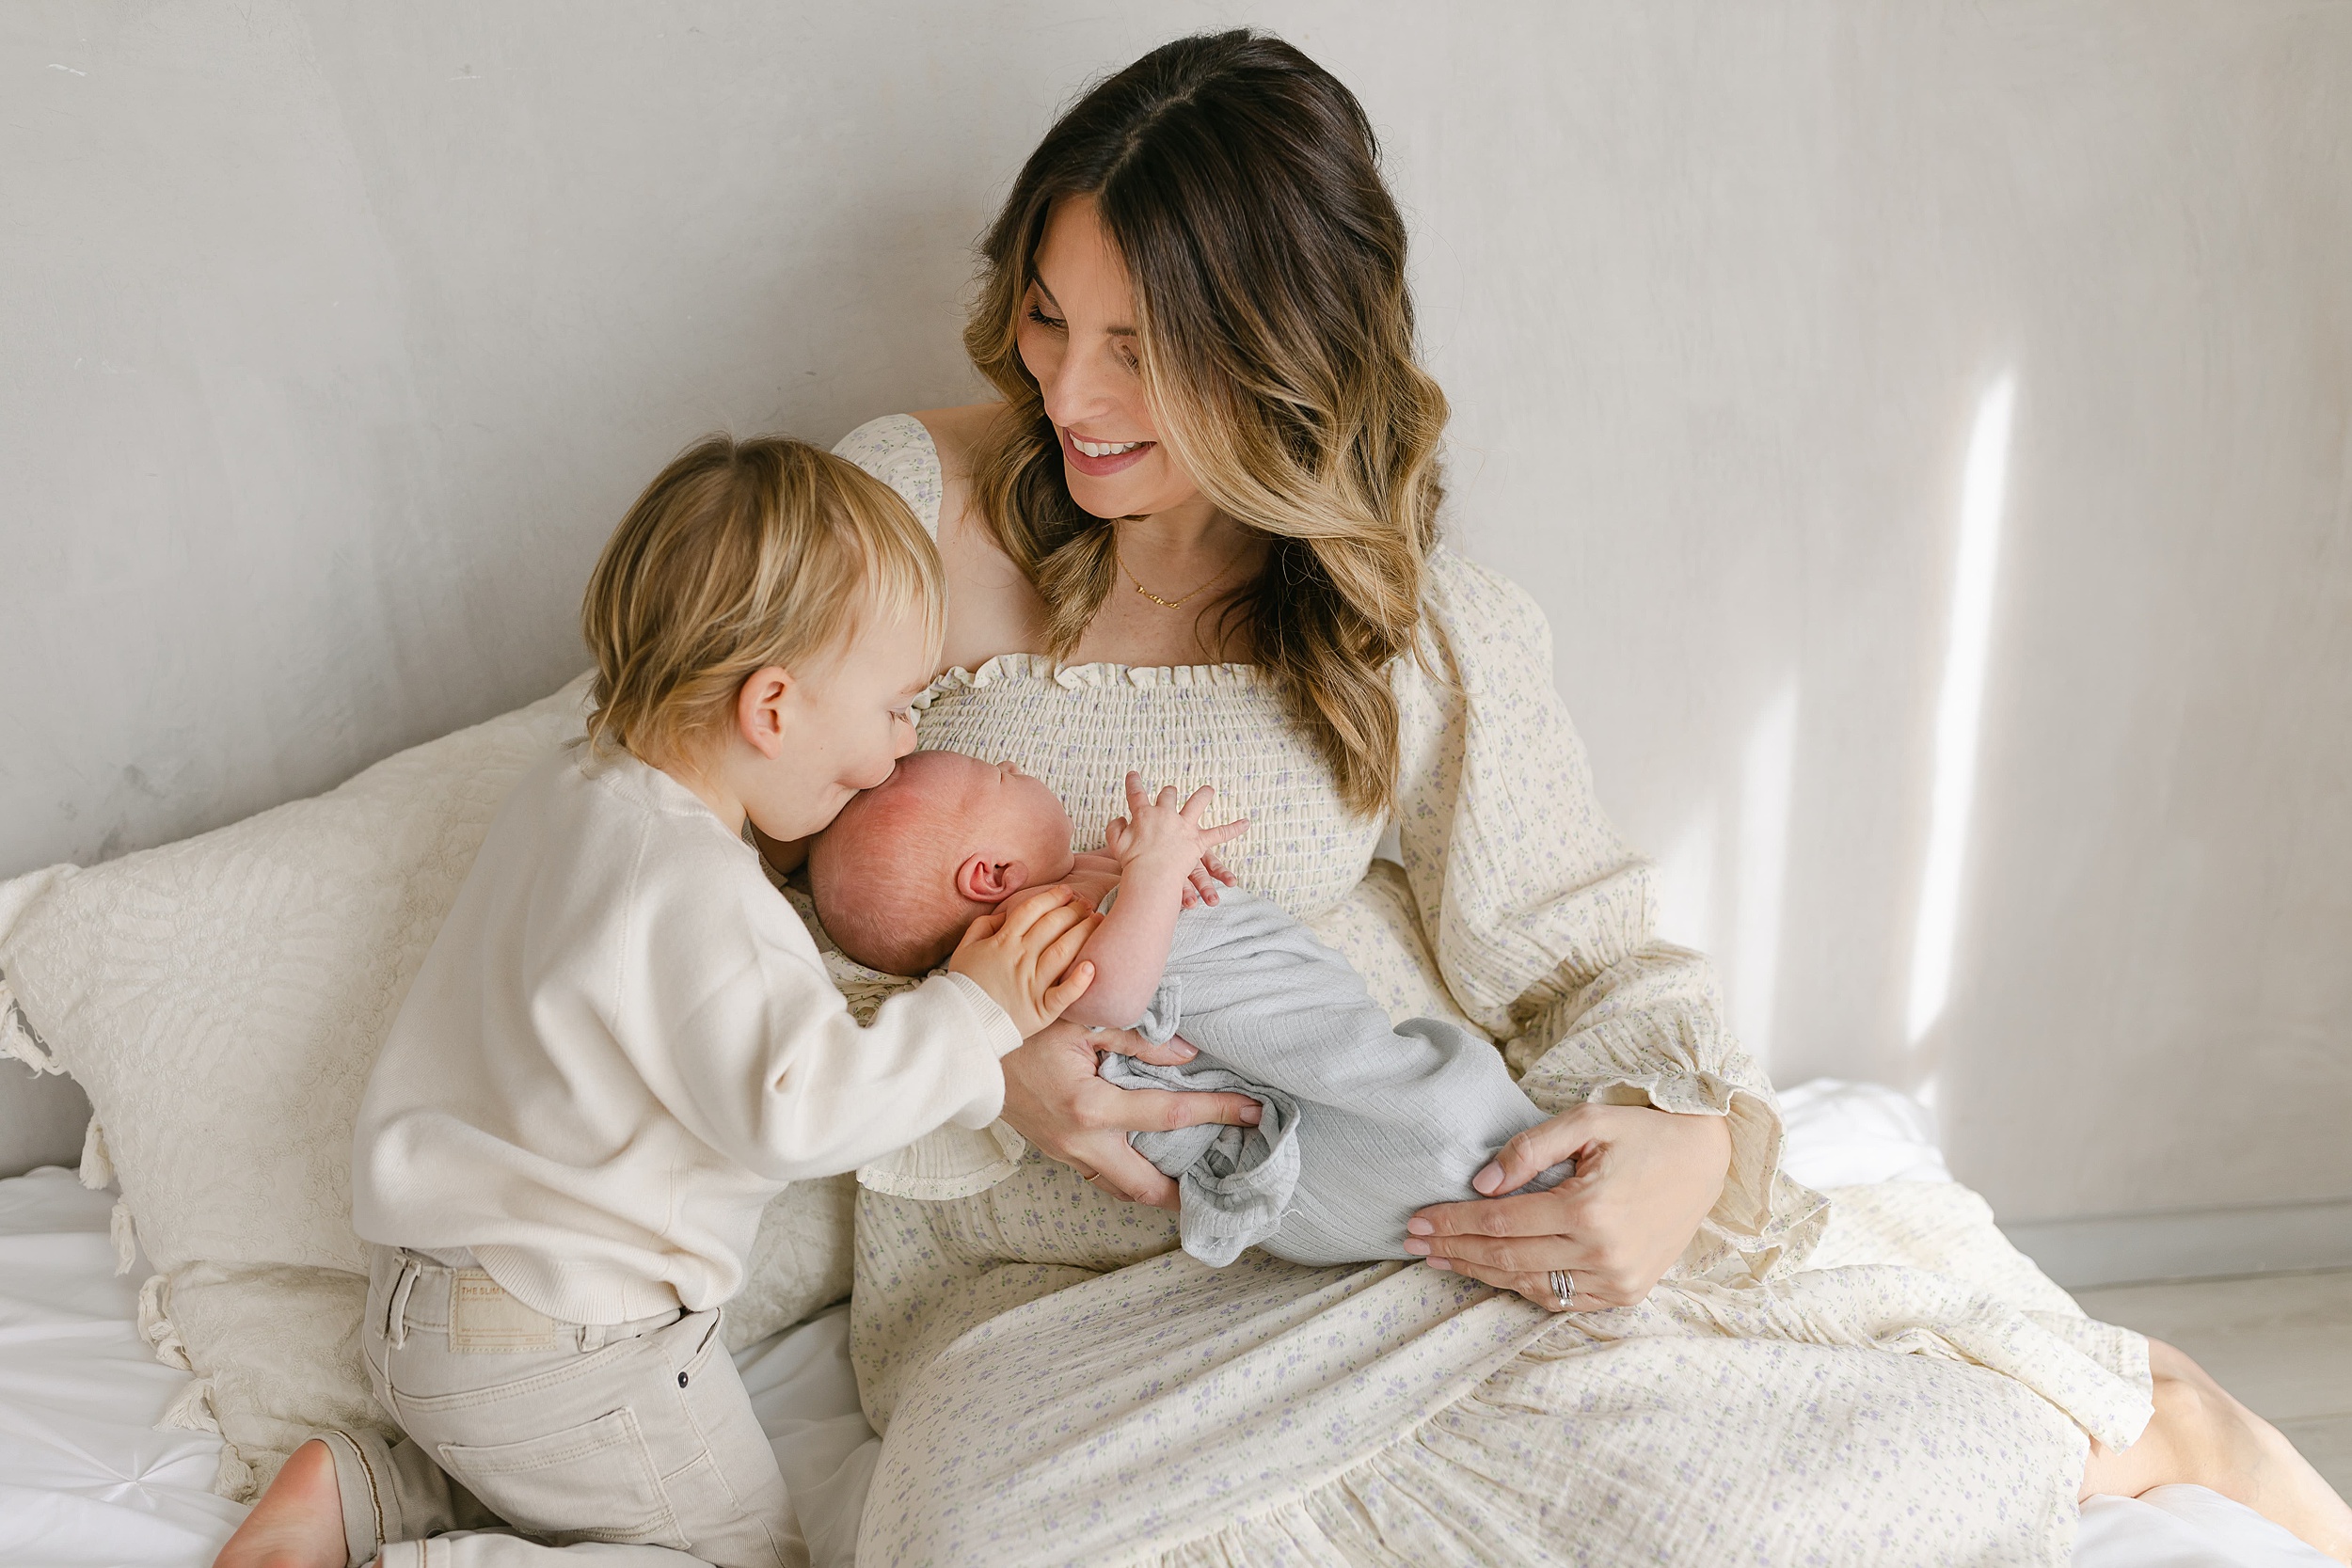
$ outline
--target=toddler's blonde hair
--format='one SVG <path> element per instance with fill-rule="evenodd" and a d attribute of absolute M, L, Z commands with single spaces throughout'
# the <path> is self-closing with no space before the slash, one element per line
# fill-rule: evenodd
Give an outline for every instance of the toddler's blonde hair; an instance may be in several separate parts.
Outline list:
<path fill-rule="evenodd" d="M 801 674 L 845 648 L 865 625 L 919 612 L 935 645 L 944 625 L 945 576 L 933 543 L 898 494 L 854 465 L 808 443 L 780 436 L 740 440 L 713 434 L 675 457 L 639 497 L 607 544 L 591 577 L 582 608 L 582 631 L 597 666 L 587 738 L 599 753 L 622 749 L 656 765 L 674 759 L 727 722 L 744 679 L 771 664 Z"/>

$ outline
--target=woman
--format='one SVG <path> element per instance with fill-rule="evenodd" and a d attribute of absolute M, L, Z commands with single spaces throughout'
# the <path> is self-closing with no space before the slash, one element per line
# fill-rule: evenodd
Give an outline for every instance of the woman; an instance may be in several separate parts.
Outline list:
<path fill-rule="evenodd" d="M 1095 88 L 1047 135 L 993 227 L 966 346 L 1003 403 L 875 420 L 839 449 L 898 486 L 936 531 L 953 586 L 944 671 L 923 717 L 921 742 L 1018 762 L 1071 801 L 1080 832 L 1099 832 L 1121 773 L 1208 784 L 1253 825 L 1232 856 L 1240 879 L 1320 924 L 1398 1011 L 1450 1011 L 1494 1035 L 1551 1121 L 1514 1140 L 1478 1187 L 1499 1193 L 1566 1157 L 1580 1174 L 1551 1193 L 1426 1210 L 1407 1243 L 1428 1265 L 1312 1271 L 1255 1257 L 1212 1272 L 1174 1252 L 1171 1185 L 1127 1146 L 1128 1131 L 1240 1116 L 1232 1098 L 1125 1093 L 1095 1077 L 1097 1037 L 1059 1029 L 1009 1055 L 1006 1118 L 1034 1148 L 934 1142 L 867 1176 L 859 1213 L 855 1351 L 868 1414 L 887 1433 L 861 1548 L 882 1561 L 2058 1561 L 2069 1552 L 2076 1495 L 2200 1479 L 2351 1555 L 2352 1517 L 2282 1440 L 2170 1349 L 2087 1320 L 1994 1233 L 1969 1194 L 1920 1188 L 1863 1205 L 1823 1248 L 1823 1202 L 1776 1173 L 1780 1123 L 1767 1082 L 1729 1037 L 1704 960 L 1654 939 L 1649 873 L 1606 825 L 1549 678 L 1548 635 L 1527 597 L 1437 544 L 1443 396 L 1415 363 L 1402 223 L 1378 174 L 1371 128 L 1347 89 L 1279 40 L 1232 33 L 1169 43 Z M 1386 823 L 1396 826 L 1403 871 L 1371 863 Z"/>

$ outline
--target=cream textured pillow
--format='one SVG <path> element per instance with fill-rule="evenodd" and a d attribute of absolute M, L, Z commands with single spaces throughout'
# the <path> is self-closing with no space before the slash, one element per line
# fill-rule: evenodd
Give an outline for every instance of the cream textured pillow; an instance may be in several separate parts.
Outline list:
<path fill-rule="evenodd" d="M 142 1292 L 142 1325 L 162 1358 L 199 1374 L 166 1420 L 220 1431 L 226 1440 L 218 1491 L 251 1497 L 307 1430 L 319 1425 L 383 1425 L 356 1353 L 366 1252 L 350 1225 L 350 1144 L 358 1102 L 376 1052 L 501 800 L 523 770 L 582 729 L 584 679 L 535 705 L 389 758 L 325 796 L 282 806 L 220 831 L 87 869 L 53 868 L 0 886 L 0 1051 L 78 1080 L 94 1103 L 83 1177 L 94 1185 L 119 1179 L 117 1242 L 127 1269 L 135 1235 L 158 1272 Z M 744 1344 L 849 1293 L 849 1178 L 791 1187 L 765 1214 L 746 1289 L 729 1307 L 728 1340 Z"/>

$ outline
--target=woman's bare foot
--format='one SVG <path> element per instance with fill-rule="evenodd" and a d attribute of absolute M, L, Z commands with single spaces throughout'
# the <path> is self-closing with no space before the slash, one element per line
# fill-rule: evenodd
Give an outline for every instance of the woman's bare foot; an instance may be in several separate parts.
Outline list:
<path fill-rule="evenodd" d="M 258 1504 L 217 1555 L 213 1568 L 345 1568 L 347 1554 L 341 1500 L 332 1455 L 323 1440 L 308 1440 L 290 1457 Z"/>
<path fill-rule="evenodd" d="M 2337 1560 L 2352 1565 L 2352 1511 L 2280 1432 L 2238 1402 L 2190 1358 L 2168 1343 L 2149 1340 L 2155 1414 L 2143 1436 L 2125 1450 L 2110 1450 L 2095 1443 L 2081 1495 L 2136 1496 L 2160 1484 L 2183 1482 L 2203 1485 L 2250 1508 Z"/>

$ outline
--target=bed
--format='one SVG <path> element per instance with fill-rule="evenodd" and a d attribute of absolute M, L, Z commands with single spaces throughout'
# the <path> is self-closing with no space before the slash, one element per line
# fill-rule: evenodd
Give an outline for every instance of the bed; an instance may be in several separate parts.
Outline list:
<path fill-rule="evenodd" d="M 144 1266 L 119 1275 L 108 1227 L 113 1196 L 54 1166 L 0 1181 L 0 1568 L 201 1568 L 246 1512 L 212 1493 L 219 1437 L 154 1424 L 188 1379 L 157 1362 L 137 1329 L 137 1283 Z M 863 1419 L 848 1361 L 848 1311 L 839 1307 L 745 1348 L 737 1358 L 800 1511 L 817 1568 L 853 1563 L 858 1519 L 880 1443 Z M 2198 1487 L 2166 1487 L 2139 1500 L 2100 1499 L 2085 1510 L 2077 1560 L 2090 1568 L 2318 1568 L 2328 1560 L 2243 1508 Z M 1821 1188 L 1882 1180 L 1949 1180 L 1920 1108 L 1885 1087 L 1817 1080 L 1786 1094 L 1792 1175 Z"/>

